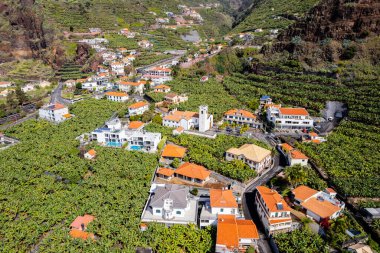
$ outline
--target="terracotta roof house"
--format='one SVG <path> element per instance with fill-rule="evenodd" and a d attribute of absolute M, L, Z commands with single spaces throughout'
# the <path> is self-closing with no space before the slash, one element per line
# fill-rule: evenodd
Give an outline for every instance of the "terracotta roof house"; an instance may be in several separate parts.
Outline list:
<path fill-rule="evenodd" d="M 93 149 L 90 150 L 84 154 L 84 158 L 88 159 L 90 160 L 95 158 L 96 156 L 96 151 Z"/>
<path fill-rule="evenodd" d="M 220 253 L 231 252 L 244 252 L 249 246 L 257 248 L 257 243 L 259 236 L 256 226 L 252 220 L 244 220 L 236 219 L 235 215 L 218 215 L 217 228 L 217 235 L 215 248 L 215 252 Z"/>
<path fill-rule="evenodd" d="M 299 186 L 292 191 L 294 198 L 294 203 L 303 207 L 306 211 L 306 215 L 312 218 L 318 222 L 320 222 L 327 219 L 328 220 L 337 218 L 342 212 L 345 206 L 344 202 L 339 201 L 336 197 L 336 192 L 330 188 L 328 188 L 324 191 L 317 191 L 309 187 L 305 186 Z"/>
<path fill-rule="evenodd" d="M 204 184 L 205 182 L 209 180 L 209 176 L 212 173 L 202 166 L 187 162 L 179 166 L 175 171 L 175 176 L 180 179 L 194 183 L 200 184 Z"/>
<path fill-rule="evenodd" d="M 114 92 L 110 91 L 112 92 L 106 92 L 105 94 L 108 100 L 116 102 L 123 102 L 127 101 L 129 97 L 127 93 L 123 92 Z"/>
<path fill-rule="evenodd" d="M 56 103 L 54 104 L 49 104 L 40 108 L 39 111 L 39 117 L 53 122 L 59 123 L 71 117 L 72 116 L 69 112 L 68 107 L 67 107 L 62 104 Z"/>
<path fill-rule="evenodd" d="M 175 135 L 179 135 L 183 133 L 184 132 L 184 128 L 181 126 L 177 127 L 177 128 L 173 130 L 172 134 Z"/>
<path fill-rule="evenodd" d="M 253 144 L 245 144 L 238 148 L 231 148 L 226 151 L 226 160 L 229 161 L 236 160 L 241 160 L 245 162 L 248 166 L 254 169 L 259 173 L 266 168 L 270 166 L 272 162 L 272 158 L 271 151 Z"/>
<path fill-rule="evenodd" d="M 128 126 L 128 129 L 131 130 L 138 130 L 136 131 L 142 130 L 145 125 L 146 124 L 140 121 L 131 121 Z"/>
<path fill-rule="evenodd" d="M 185 156 L 187 149 L 183 147 L 177 145 L 171 144 L 167 144 L 164 148 L 162 153 L 162 157 L 167 160 L 172 161 L 176 158 L 181 159 Z"/>
<path fill-rule="evenodd" d="M 300 151 L 294 148 L 290 145 L 286 143 L 282 143 L 284 144 L 279 144 L 280 149 L 287 160 L 289 165 L 292 166 L 298 164 L 299 164 L 302 166 L 307 166 L 309 158 L 304 154 Z"/>
<path fill-rule="evenodd" d="M 200 216 L 200 227 L 202 228 L 211 225 L 216 225 L 217 221 L 217 216 L 223 214 L 232 214 L 237 217 L 241 217 L 243 215 L 240 215 L 236 198 L 231 190 L 214 189 L 210 189 L 210 200 L 205 202 L 202 208 Z"/>
<path fill-rule="evenodd" d="M 93 233 L 85 232 L 86 228 L 87 230 L 87 225 L 95 219 L 95 217 L 91 215 L 86 214 L 83 216 L 78 216 L 70 225 L 70 230 L 71 228 L 70 235 L 71 237 L 85 240 L 89 238 L 93 239 L 95 238 Z"/>
<path fill-rule="evenodd" d="M 169 86 L 162 84 L 160 85 L 158 85 L 154 87 L 154 92 L 167 93 L 171 91 L 171 88 Z"/>
<path fill-rule="evenodd" d="M 149 110 L 149 103 L 148 103 L 144 101 L 140 101 L 133 104 L 128 107 L 128 111 L 130 116 L 136 115 L 140 115 L 144 113 L 144 112 Z"/>
<path fill-rule="evenodd" d="M 270 105 L 267 109 L 267 121 L 274 123 L 275 128 L 284 129 L 309 129 L 313 128 L 313 124 L 314 122 L 305 108 L 291 108 L 277 107 Z"/>
<path fill-rule="evenodd" d="M 173 177 L 175 170 L 168 168 L 159 168 L 156 173 L 157 177 L 167 180 L 171 180 Z"/>
<path fill-rule="evenodd" d="M 256 204 L 258 213 L 261 220 L 267 233 L 272 234 L 280 232 L 288 232 L 292 230 L 292 219 L 290 215 L 291 209 L 285 201 L 277 191 L 268 188 L 264 186 L 257 186 L 257 193 L 255 199 Z"/>
<path fill-rule="evenodd" d="M 262 124 L 261 123 L 257 121 L 257 116 L 252 113 L 248 111 L 240 109 L 233 109 L 224 113 L 224 121 L 230 124 L 235 123 L 241 125 L 247 125 L 252 128 L 261 128 Z"/>

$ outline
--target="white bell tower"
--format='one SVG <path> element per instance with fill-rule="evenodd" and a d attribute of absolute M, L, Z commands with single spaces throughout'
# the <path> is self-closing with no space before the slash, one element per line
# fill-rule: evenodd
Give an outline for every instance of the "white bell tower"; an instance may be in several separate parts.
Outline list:
<path fill-rule="evenodd" d="M 208 106 L 206 105 L 201 105 L 199 108 L 199 130 L 200 132 L 204 132 L 210 129 L 212 125 L 212 115 L 209 115 L 208 112 Z"/>

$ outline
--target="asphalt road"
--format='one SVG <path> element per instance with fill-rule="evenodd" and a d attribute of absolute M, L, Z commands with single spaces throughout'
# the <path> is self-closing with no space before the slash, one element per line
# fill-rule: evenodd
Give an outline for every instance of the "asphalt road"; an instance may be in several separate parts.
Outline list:
<path fill-rule="evenodd" d="M 9 128 L 22 123 L 28 120 L 37 116 L 38 112 L 39 111 L 36 111 L 18 120 L 8 124 L 0 126 L 0 130 L 5 130 Z"/>
<path fill-rule="evenodd" d="M 50 103 L 58 103 L 68 105 L 66 104 L 71 104 L 71 101 L 67 99 L 62 98 L 61 94 L 62 92 L 63 87 L 63 83 L 59 82 L 57 87 L 56 89 L 52 91 Z"/>

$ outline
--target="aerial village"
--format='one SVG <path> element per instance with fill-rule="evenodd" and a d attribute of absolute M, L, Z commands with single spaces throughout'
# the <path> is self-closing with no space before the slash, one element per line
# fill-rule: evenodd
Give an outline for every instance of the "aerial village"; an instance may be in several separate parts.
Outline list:
<path fill-rule="evenodd" d="M 128 103 L 128 112 L 124 115 L 115 115 L 107 120 L 103 125 L 81 136 L 81 147 L 85 149 L 83 158 L 92 161 L 96 161 L 99 151 L 97 147 L 106 147 L 112 149 L 123 149 L 133 152 L 143 152 L 157 154 L 159 158 L 159 165 L 152 176 L 149 195 L 141 212 L 140 230 L 144 231 L 153 223 L 161 223 L 170 226 L 177 224 L 193 224 L 201 229 L 211 226 L 216 227 L 216 239 L 215 252 L 260 252 L 262 239 L 299 229 L 303 226 L 310 226 L 315 232 L 323 235 L 328 222 L 337 218 L 345 212 L 345 203 L 341 200 L 334 189 L 330 188 L 319 190 L 300 184 L 288 188 L 289 196 L 283 196 L 284 189 L 264 185 L 272 176 L 285 177 L 283 170 L 286 167 L 299 165 L 314 168 L 306 155 L 297 148 L 293 136 L 299 136 L 298 141 L 319 144 L 329 140 L 318 120 L 311 116 L 305 108 L 282 106 L 267 95 L 256 98 L 259 102 L 258 109 L 254 111 L 241 108 L 229 108 L 224 114 L 221 120 L 216 122 L 208 104 L 200 104 L 197 110 L 185 111 L 178 109 L 190 99 L 189 94 L 174 93 L 169 83 L 173 80 L 174 68 L 187 68 L 200 61 L 221 51 L 224 45 L 215 45 L 205 53 L 199 52 L 183 60 L 184 50 L 173 50 L 167 53 L 170 57 L 157 63 L 135 68 L 132 63 L 139 58 L 141 51 L 154 50 L 155 44 L 147 39 L 138 41 L 139 49 L 109 48 L 107 39 L 101 37 L 102 31 L 98 28 L 91 28 L 89 33 L 96 34 L 95 38 L 83 39 L 78 42 L 91 46 L 103 60 L 87 78 L 71 79 L 59 83 L 59 93 L 75 93 L 78 89 L 87 96 L 73 96 L 64 98 L 59 94 L 37 110 L 39 119 L 58 124 L 76 117 L 69 109 L 70 105 L 88 97 L 107 100 L 117 103 Z M 200 164 L 192 162 L 188 157 L 189 149 L 166 140 L 160 132 L 149 131 L 144 128 L 151 123 L 154 116 L 159 117 L 161 126 L 169 130 L 172 136 L 193 135 L 201 138 L 214 139 L 219 135 L 230 135 L 258 140 L 265 140 L 266 146 L 247 143 L 224 150 L 224 161 L 240 161 L 256 173 L 256 177 L 244 182 L 227 177 Z M 179 6 L 182 11 L 182 16 L 167 12 L 167 17 L 157 17 L 156 27 L 172 29 L 203 22 L 201 15 L 189 7 Z M 87 225 L 97 218 L 90 213 L 81 213 L 71 224 L 69 233 L 72 238 L 97 240 L 95 234 L 87 231 Z M 17 144 L 18 140 L 7 137 L 0 133 L 0 148 Z M 117 34 L 133 39 L 140 34 L 127 28 L 123 28 Z M 353 243 L 347 247 L 354 252 L 355 247 L 368 247 L 363 240 L 354 239 Z M 248 205 L 244 193 L 254 191 L 255 196 Z M 163 100 L 156 103 L 147 93 L 162 96 Z M 336 117 L 343 118 L 341 112 L 326 119 L 326 125 Z M 143 122 L 142 117 L 149 113 L 155 115 L 147 122 Z M 241 39 L 249 39 L 249 32 L 235 35 Z M 1 87 L 7 88 L 4 93 L 11 87 L 11 83 L 0 82 Z M 366 210 L 378 218 L 379 210 Z M 203 76 L 200 81 L 207 85 L 208 76 Z M 271 29 L 270 36 L 275 36 L 279 31 Z M 30 85 L 23 88 L 26 92 L 34 87 Z M 304 225 L 304 219 L 309 219 L 310 223 Z M 87 149 L 87 145 L 95 148 Z M 260 233 L 258 227 L 263 228 Z"/>

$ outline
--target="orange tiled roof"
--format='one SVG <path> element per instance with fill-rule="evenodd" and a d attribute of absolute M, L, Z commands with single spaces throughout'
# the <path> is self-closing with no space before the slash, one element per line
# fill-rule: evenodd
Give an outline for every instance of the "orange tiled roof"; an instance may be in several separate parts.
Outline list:
<path fill-rule="evenodd" d="M 169 177 L 173 175 L 175 171 L 169 168 L 159 168 L 159 171 L 158 169 L 157 174 L 159 174 L 164 175 Z"/>
<path fill-rule="evenodd" d="M 287 143 L 282 143 L 284 144 L 281 144 L 282 149 L 288 152 L 289 152 L 294 149 L 292 146 Z"/>
<path fill-rule="evenodd" d="M 169 68 L 157 67 L 155 67 L 150 70 L 151 71 L 158 71 L 169 72 L 173 71 Z"/>
<path fill-rule="evenodd" d="M 321 201 L 315 198 L 312 198 L 301 204 L 305 209 L 306 209 L 316 214 L 322 218 L 327 218 L 331 216 L 336 212 L 340 210 L 340 207 L 334 205 L 328 201 L 327 200 Z"/>
<path fill-rule="evenodd" d="M 232 190 L 212 189 L 210 189 L 210 203 L 211 207 L 225 207 L 236 208 L 239 206 L 238 205 L 234 196 Z"/>
<path fill-rule="evenodd" d="M 186 148 L 172 144 L 167 144 L 164 149 L 162 153 L 162 157 L 169 157 L 182 158 L 184 157 L 187 150 Z"/>
<path fill-rule="evenodd" d="M 278 192 L 274 190 L 272 190 L 264 186 L 258 186 L 256 188 L 264 201 L 269 210 L 269 211 L 273 212 L 284 211 L 290 211 L 290 209 L 287 203 L 286 203 Z M 277 203 L 281 203 L 283 207 L 282 211 L 278 209 L 277 204 Z"/>
<path fill-rule="evenodd" d="M 140 121 L 131 121 L 129 124 L 128 128 L 131 129 L 138 129 L 142 127 L 142 125 L 143 127 L 145 123 L 144 123 Z"/>
<path fill-rule="evenodd" d="M 284 115 L 297 115 L 308 116 L 309 114 L 305 108 L 279 108 L 279 112 Z"/>
<path fill-rule="evenodd" d="M 71 228 L 76 229 L 82 229 L 81 224 L 84 224 L 85 229 L 88 224 L 95 219 L 95 217 L 91 215 L 86 214 L 83 216 L 78 216 L 70 225 Z"/>
<path fill-rule="evenodd" d="M 248 111 L 240 109 L 233 109 L 231 110 L 230 110 L 226 112 L 225 111 L 225 115 L 241 115 L 245 117 L 250 118 L 256 119 L 256 116 L 252 113 Z"/>
<path fill-rule="evenodd" d="M 72 115 L 68 113 L 69 114 L 64 114 L 63 117 L 68 119 L 69 118 L 73 117 L 72 116 Z"/>
<path fill-rule="evenodd" d="M 170 87 L 166 85 L 162 84 L 160 85 L 159 85 L 153 88 L 156 89 L 169 89 Z"/>
<path fill-rule="evenodd" d="M 124 97 L 129 95 L 123 92 L 106 92 L 105 94 L 108 96 L 109 96 Z"/>
<path fill-rule="evenodd" d="M 286 222 L 290 222 L 293 220 L 290 218 L 285 218 L 283 219 L 269 219 L 269 223 L 272 224 L 276 224 Z"/>
<path fill-rule="evenodd" d="M 185 129 L 181 126 L 180 126 L 175 129 L 177 132 L 181 132 Z"/>
<path fill-rule="evenodd" d="M 336 191 L 334 189 L 330 188 L 326 188 L 326 191 L 330 193 L 336 193 Z"/>
<path fill-rule="evenodd" d="M 317 137 L 318 135 L 318 134 L 314 132 L 310 132 L 309 135 L 313 137 Z"/>
<path fill-rule="evenodd" d="M 259 239 L 259 235 L 256 226 L 252 220 L 236 220 L 237 225 L 238 229 L 238 235 L 239 239 L 242 238 L 248 238 Z"/>
<path fill-rule="evenodd" d="M 320 142 L 322 141 L 318 140 L 315 139 L 310 142 L 312 142 L 318 144 L 322 143 Z"/>
<path fill-rule="evenodd" d="M 91 155 L 91 156 L 95 156 L 96 155 L 96 151 L 93 149 L 92 149 L 87 152 L 87 153 Z"/>
<path fill-rule="evenodd" d="M 148 103 L 144 101 L 140 101 L 140 102 L 135 103 L 129 106 L 128 108 L 133 109 L 135 109 L 143 107 L 150 104 L 148 104 Z"/>
<path fill-rule="evenodd" d="M 216 244 L 221 245 L 225 245 L 229 249 L 237 249 L 239 246 L 239 239 L 243 239 L 247 238 L 252 239 L 259 239 L 259 235 L 256 227 L 252 220 L 236 220 L 235 215 L 218 215 Z"/>
<path fill-rule="evenodd" d="M 147 83 L 144 81 L 135 82 L 127 81 L 119 81 L 118 84 L 120 85 L 133 86 L 137 86 L 144 85 Z"/>
<path fill-rule="evenodd" d="M 317 193 L 318 193 L 318 191 L 306 186 L 303 186 L 303 185 L 294 189 L 292 192 L 295 196 L 295 198 L 301 200 L 301 201 L 305 201 L 307 199 L 311 197 Z"/>
<path fill-rule="evenodd" d="M 295 159 L 308 159 L 308 157 L 300 151 L 295 149 L 290 152 L 292 158 Z"/>
<path fill-rule="evenodd" d="M 202 166 L 187 162 L 183 164 L 178 168 L 176 169 L 175 173 L 188 177 L 203 180 L 207 179 L 210 175 L 212 173 Z"/>
<path fill-rule="evenodd" d="M 277 109 L 281 108 L 281 104 L 266 104 L 265 103 L 264 108 L 272 108 L 270 107 L 279 108 Z"/>
<path fill-rule="evenodd" d="M 166 116 L 162 119 L 167 120 L 178 122 L 182 119 L 190 120 L 193 117 L 198 117 L 198 113 L 196 112 L 184 111 L 176 111 L 171 114 Z"/>
<path fill-rule="evenodd" d="M 73 238 L 81 239 L 86 240 L 89 238 L 94 239 L 95 239 L 94 234 L 92 233 L 87 232 L 76 229 L 72 229 L 69 233 L 69 235 Z"/>

